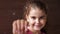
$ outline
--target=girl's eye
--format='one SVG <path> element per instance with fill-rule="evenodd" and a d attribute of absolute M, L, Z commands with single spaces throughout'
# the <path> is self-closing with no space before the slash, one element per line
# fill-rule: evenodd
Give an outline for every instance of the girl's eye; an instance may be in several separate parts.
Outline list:
<path fill-rule="evenodd" d="M 30 18 L 35 19 L 37 18 L 33 16 L 33 17 Z"/>
<path fill-rule="evenodd" d="M 45 17 L 46 16 L 42 16 L 38 19 L 44 19 Z"/>

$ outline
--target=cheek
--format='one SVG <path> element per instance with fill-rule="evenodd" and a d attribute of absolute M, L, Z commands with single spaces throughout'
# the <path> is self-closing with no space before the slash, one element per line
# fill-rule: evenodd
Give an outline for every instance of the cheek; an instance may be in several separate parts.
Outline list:
<path fill-rule="evenodd" d="M 32 26 L 35 24 L 35 21 L 31 19 L 29 19 L 29 25 Z"/>
<path fill-rule="evenodd" d="M 41 21 L 40 19 L 40 23 L 43 25 L 47 24 L 46 23 L 46 19 L 42 19 Z"/>
<path fill-rule="evenodd" d="M 35 23 L 34 22 L 30 22 L 29 24 L 30 26 L 34 26 Z"/>

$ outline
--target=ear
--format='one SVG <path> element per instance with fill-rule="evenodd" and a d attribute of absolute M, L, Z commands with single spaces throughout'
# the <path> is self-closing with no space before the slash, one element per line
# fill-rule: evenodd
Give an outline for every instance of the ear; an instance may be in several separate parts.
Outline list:
<path fill-rule="evenodd" d="M 26 17 L 27 22 L 29 22 L 29 18 L 27 14 Z"/>
<path fill-rule="evenodd" d="M 27 21 L 28 16 L 26 15 L 25 17 Z"/>

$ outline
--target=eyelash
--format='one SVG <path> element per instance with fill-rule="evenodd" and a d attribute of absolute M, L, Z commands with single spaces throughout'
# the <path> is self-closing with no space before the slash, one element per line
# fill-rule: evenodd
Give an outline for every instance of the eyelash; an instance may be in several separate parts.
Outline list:
<path fill-rule="evenodd" d="M 42 18 L 44 18 L 44 16 L 39 17 Z"/>
<path fill-rule="evenodd" d="M 36 19 L 36 17 L 31 17 L 34 19 Z"/>
<path fill-rule="evenodd" d="M 45 17 L 43 16 L 42 16 L 38 19 L 43 19 Z M 31 17 L 32 19 L 36 19 L 36 17 Z"/>
<path fill-rule="evenodd" d="M 45 16 L 42 16 L 38 19 L 45 19 Z"/>

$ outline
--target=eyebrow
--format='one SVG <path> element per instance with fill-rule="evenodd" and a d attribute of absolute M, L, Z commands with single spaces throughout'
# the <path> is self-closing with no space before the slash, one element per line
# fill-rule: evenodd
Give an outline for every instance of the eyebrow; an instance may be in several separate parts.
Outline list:
<path fill-rule="evenodd" d="M 41 15 L 43 16 L 39 16 L 39 18 L 42 17 L 46 17 L 46 15 Z M 37 17 L 35 16 L 29 16 L 32 17 Z"/>
<path fill-rule="evenodd" d="M 45 15 L 44 15 L 39 18 L 45 17 L 47 16 Z"/>

